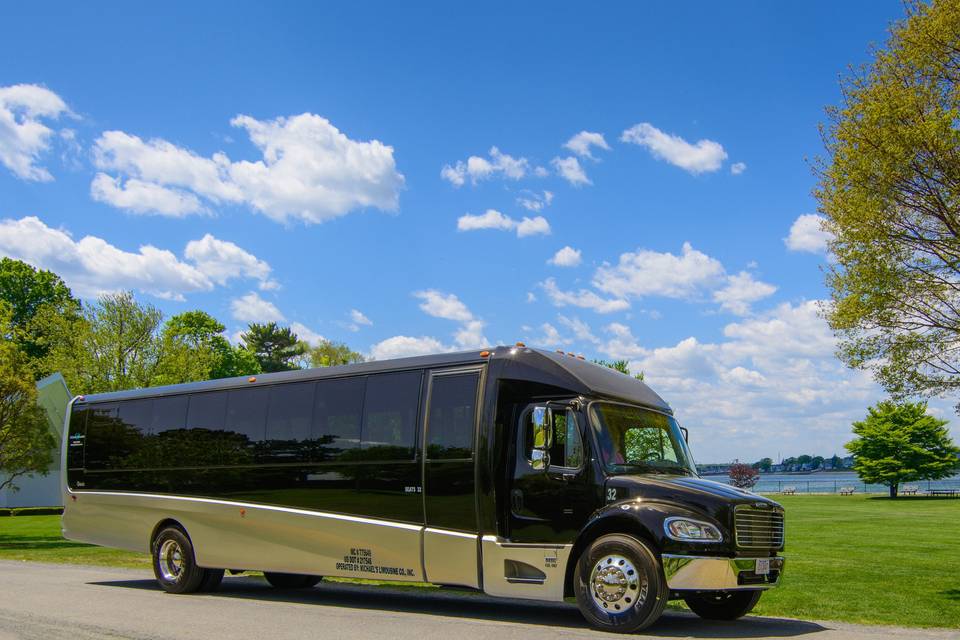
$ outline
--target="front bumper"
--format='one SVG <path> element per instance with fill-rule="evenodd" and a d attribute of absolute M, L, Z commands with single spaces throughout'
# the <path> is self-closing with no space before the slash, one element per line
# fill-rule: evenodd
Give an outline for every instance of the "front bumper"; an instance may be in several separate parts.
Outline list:
<path fill-rule="evenodd" d="M 697 591 L 767 589 L 778 585 L 782 574 L 784 563 L 784 557 L 762 558 L 731 558 L 662 554 L 662 562 L 669 589 L 673 591 Z M 763 574 L 756 572 L 758 560 L 769 560 L 769 573 Z"/>

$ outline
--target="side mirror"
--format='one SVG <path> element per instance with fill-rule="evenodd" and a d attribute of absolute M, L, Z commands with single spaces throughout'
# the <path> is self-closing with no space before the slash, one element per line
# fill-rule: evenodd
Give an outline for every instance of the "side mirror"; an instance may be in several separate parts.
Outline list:
<path fill-rule="evenodd" d="M 684 439 L 685 443 L 689 444 L 689 430 L 685 427 L 680 426 L 682 427 L 679 427 Z"/>
<path fill-rule="evenodd" d="M 549 467 L 550 463 L 549 451 L 552 445 L 553 430 L 552 425 L 552 412 L 545 406 L 538 406 L 533 409 L 532 415 L 533 429 L 533 443 L 531 455 L 532 467 L 536 470 L 544 470 Z"/>

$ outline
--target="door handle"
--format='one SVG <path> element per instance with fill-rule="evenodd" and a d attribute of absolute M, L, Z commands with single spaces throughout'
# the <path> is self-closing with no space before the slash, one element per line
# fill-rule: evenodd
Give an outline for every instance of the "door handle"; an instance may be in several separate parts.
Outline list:
<path fill-rule="evenodd" d="M 518 489 L 514 489 L 511 493 L 511 504 L 512 508 L 515 513 L 521 513 L 523 509 L 523 494 L 522 490 Z"/>

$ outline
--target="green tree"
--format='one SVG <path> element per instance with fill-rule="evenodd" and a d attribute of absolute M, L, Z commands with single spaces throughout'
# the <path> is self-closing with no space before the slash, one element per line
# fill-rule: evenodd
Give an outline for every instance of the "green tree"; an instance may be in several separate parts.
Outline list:
<path fill-rule="evenodd" d="M 632 375 L 629 366 L 629 362 L 625 360 L 608 361 L 600 359 L 592 360 L 596 364 L 616 370 L 627 375 Z M 636 379 L 642 381 L 644 380 L 644 374 L 642 371 L 632 376 Z"/>
<path fill-rule="evenodd" d="M 77 320 L 48 311 L 40 314 L 37 320 L 50 340 L 48 354 L 42 365 L 48 370 L 62 372 L 71 391 L 84 394 L 151 386 L 157 374 L 162 352 L 159 330 L 162 320 L 162 313 L 151 305 L 138 303 L 130 292 L 102 295 L 95 303 L 85 308 Z"/>
<path fill-rule="evenodd" d="M 52 460 L 51 452 L 55 445 L 55 440 L 50 431 L 45 412 L 37 403 L 37 393 L 33 376 L 26 355 L 9 340 L 0 340 L 0 474 L 0 491 L 9 488 L 17 489 L 15 481 L 22 476 L 33 474 L 46 475 Z M 4 334 L 11 330 L 12 314 L 5 304 L 0 311 L 0 329 Z"/>
<path fill-rule="evenodd" d="M 946 428 L 947 421 L 928 415 L 926 403 L 897 403 L 890 401 L 883 401 L 868 409 L 868 415 L 864 420 L 853 424 L 853 432 L 858 437 L 844 446 L 855 456 L 854 469 L 864 482 L 889 486 L 890 498 L 897 498 L 900 483 L 948 477 L 960 468 L 960 449 L 953 444 Z"/>
<path fill-rule="evenodd" d="M 834 235 L 829 247 L 834 257 L 826 277 L 833 302 L 825 308 L 829 323 L 841 340 L 839 356 L 850 366 L 869 370 L 896 399 L 915 395 L 935 396 L 958 389 L 960 381 L 960 253 L 960 45 L 960 3 L 950 0 L 908 0 L 906 18 L 894 26 L 884 49 L 875 50 L 872 63 L 854 70 L 842 83 L 844 103 L 827 111 L 829 120 L 823 131 L 829 158 L 816 168 L 820 181 L 815 194 L 826 217 L 825 229 Z"/>
<path fill-rule="evenodd" d="M 166 322 L 161 333 L 161 356 L 155 384 L 167 384 L 256 374 L 261 371 L 259 364 L 253 353 L 244 348 L 232 346 L 222 334 L 225 329 L 224 325 L 204 311 L 196 310 L 182 313 L 172 317 Z"/>
<path fill-rule="evenodd" d="M 307 352 L 308 346 L 299 340 L 290 327 L 280 327 L 274 322 L 264 324 L 252 323 L 241 337 L 244 347 L 255 356 L 260 365 L 262 371 L 267 373 L 272 372 L 292 370 L 298 368 L 297 363 Z"/>
<path fill-rule="evenodd" d="M 769 472 L 773 463 L 772 459 L 768 457 L 764 457 L 752 465 L 753 468 L 764 472 Z"/>
<path fill-rule="evenodd" d="M 309 348 L 308 354 L 310 367 L 324 367 L 342 365 L 362 362 L 366 361 L 363 355 L 350 349 L 345 343 L 323 340 L 318 344 Z"/>
<path fill-rule="evenodd" d="M 32 321 L 41 309 L 48 308 L 52 312 L 76 318 L 80 310 L 80 304 L 73 296 L 70 290 L 55 273 L 44 270 L 38 270 L 25 262 L 3 257 L 0 261 L 0 300 L 9 306 L 9 321 L 5 336 L 14 341 L 33 363 L 41 360 L 48 352 L 48 341 Z M 36 371 L 37 378 L 46 375 L 49 371 Z"/>

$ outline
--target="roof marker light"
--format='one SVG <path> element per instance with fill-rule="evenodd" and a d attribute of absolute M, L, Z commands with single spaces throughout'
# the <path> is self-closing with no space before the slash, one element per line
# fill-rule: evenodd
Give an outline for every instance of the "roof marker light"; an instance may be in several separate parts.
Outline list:
<path fill-rule="evenodd" d="M 248 383 L 252 383 L 256 382 L 257 378 L 254 376 L 250 376 L 248 379 Z"/>
<path fill-rule="evenodd" d="M 557 349 L 556 352 L 560 354 L 564 354 L 565 352 L 561 349 Z"/>
<path fill-rule="evenodd" d="M 481 351 L 479 355 L 480 355 L 481 358 L 487 358 L 490 354 L 490 352 L 485 350 L 483 351 Z"/>
<path fill-rule="evenodd" d="M 526 347 L 525 343 L 521 342 L 516 342 L 515 345 L 517 347 Z"/>

